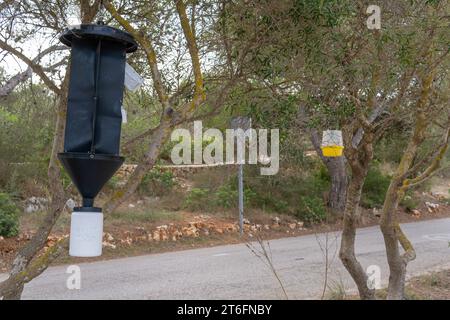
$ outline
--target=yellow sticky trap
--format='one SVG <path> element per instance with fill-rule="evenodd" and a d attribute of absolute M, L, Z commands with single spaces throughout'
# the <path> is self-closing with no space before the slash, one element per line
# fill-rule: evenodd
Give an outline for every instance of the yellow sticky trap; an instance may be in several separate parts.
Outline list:
<path fill-rule="evenodd" d="M 329 146 L 323 146 L 321 147 L 323 155 L 323 156 L 328 157 L 338 157 L 342 156 L 344 147 L 342 146 L 335 145 L 331 145 Z"/>

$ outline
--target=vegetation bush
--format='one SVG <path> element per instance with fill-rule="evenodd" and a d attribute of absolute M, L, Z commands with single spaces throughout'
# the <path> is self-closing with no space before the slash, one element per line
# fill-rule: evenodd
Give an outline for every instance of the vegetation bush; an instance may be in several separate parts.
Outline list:
<path fill-rule="evenodd" d="M 291 212 L 290 203 L 284 199 L 282 197 L 278 192 L 272 192 L 269 190 L 264 190 L 259 188 L 257 192 L 253 191 L 254 195 L 251 202 L 252 207 L 259 208 L 265 211 L 271 211 L 279 213 L 283 213 L 285 214 Z"/>
<path fill-rule="evenodd" d="M 206 188 L 192 188 L 186 196 L 184 200 L 185 207 L 191 210 L 204 210 L 210 208 L 210 203 L 209 198 L 210 194 L 210 190 Z"/>
<path fill-rule="evenodd" d="M 38 84 L 26 85 L 19 85 L 18 89 L 0 102 L 0 185 L 4 191 L 19 197 L 25 197 L 29 196 L 25 187 L 28 181 L 33 180 L 45 186 L 47 178 L 48 157 L 52 142 L 54 126 L 54 100 L 43 86 Z"/>
<path fill-rule="evenodd" d="M 295 215 L 303 221 L 309 224 L 319 223 L 325 220 L 327 216 L 327 212 L 322 198 L 315 196 L 301 196 L 301 203 L 300 207 L 296 210 Z"/>
<path fill-rule="evenodd" d="M 408 132 L 405 132 L 404 128 L 404 124 L 402 125 L 399 124 L 390 129 L 385 135 L 375 146 L 375 150 L 374 154 L 375 160 L 381 163 L 389 163 L 398 164 L 402 156 L 404 150 L 406 146 L 405 141 L 407 141 L 408 136 Z"/>
<path fill-rule="evenodd" d="M 408 192 L 402 200 L 401 199 L 400 205 L 406 209 L 406 211 L 411 211 L 415 209 L 416 209 L 419 204 L 419 200 L 415 198 L 413 194 Z"/>
<path fill-rule="evenodd" d="M 140 184 L 139 188 L 139 192 L 152 195 L 161 196 L 170 192 L 175 185 L 176 185 L 173 174 L 172 172 L 163 170 L 157 167 L 155 167 L 144 176 Z"/>
<path fill-rule="evenodd" d="M 252 190 L 255 194 L 251 201 L 253 207 L 259 208 L 265 211 L 272 211 L 277 213 L 297 215 L 295 214 L 303 205 L 301 199 L 302 196 L 307 197 L 315 197 L 323 203 L 322 195 L 328 190 L 330 183 L 330 179 L 328 175 L 316 161 L 308 164 L 290 164 L 281 169 L 277 175 L 273 176 L 260 176 L 257 167 L 254 173 L 251 169 L 245 175 L 245 185 Z"/>
<path fill-rule="evenodd" d="M 17 207 L 8 194 L 4 193 L 0 193 L 0 236 L 8 237 L 12 237 L 17 235 L 19 231 L 19 211 Z"/>
<path fill-rule="evenodd" d="M 116 175 L 115 175 L 109 179 L 106 185 L 106 186 L 111 189 L 115 189 L 119 186 L 120 178 Z"/>
<path fill-rule="evenodd" d="M 299 166 L 293 167 L 274 176 L 261 176 L 257 166 L 246 166 L 244 176 L 244 203 L 246 208 L 257 208 L 269 212 L 299 216 L 306 216 L 308 220 L 319 222 L 326 216 L 325 205 L 322 197 L 329 187 L 330 179 L 326 169 L 314 163 L 311 168 L 303 169 Z M 184 200 L 184 207 L 193 210 L 220 208 L 237 208 L 238 204 L 237 178 L 235 174 L 230 174 L 229 170 L 223 168 L 223 172 L 216 169 L 200 179 L 201 174 L 196 176 L 194 187 L 188 194 Z M 215 179 L 215 177 L 228 175 L 228 179 L 224 183 L 223 179 Z M 307 210 L 312 207 L 313 215 Z M 214 174 L 214 178 L 209 175 Z"/>
<path fill-rule="evenodd" d="M 237 208 L 238 204 L 238 190 L 230 184 L 224 184 L 214 191 L 208 188 L 192 188 L 185 198 L 184 201 L 184 206 L 191 210 L 202 210 L 218 208 L 223 208 L 227 209 L 232 208 Z M 246 207 L 251 207 L 255 204 L 256 193 L 248 187 L 244 189 L 244 202 Z"/>
<path fill-rule="evenodd" d="M 219 187 L 214 194 L 215 198 L 215 204 L 220 207 L 227 208 L 235 207 L 237 203 L 238 199 L 238 190 L 232 188 L 230 184 L 226 184 L 224 185 Z"/>
<path fill-rule="evenodd" d="M 385 197 L 388 188 L 391 180 L 391 177 L 382 173 L 379 168 L 375 165 L 370 168 L 363 186 L 361 203 L 363 207 L 372 208 L 377 208 L 382 207 Z"/>
<path fill-rule="evenodd" d="M 291 209 L 289 203 L 285 200 L 282 199 L 276 195 L 275 195 L 271 193 L 266 193 L 268 194 L 261 194 L 257 195 L 257 207 L 263 209 L 263 210 L 274 211 L 274 212 L 287 214 L 291 212 Z"/>
<path fill-rule="evenodd" d="M 238 190 L 231 184 L 226 184 L 221 186 L 215 191 L 213 195 L 216 206 L 224 208 L 237 208 L 238 204 Z M 254 206 L 255 201 L 257 194 L 249 187 L 244 187 L 244 200 L 245 206 L 249 207 Z"/>

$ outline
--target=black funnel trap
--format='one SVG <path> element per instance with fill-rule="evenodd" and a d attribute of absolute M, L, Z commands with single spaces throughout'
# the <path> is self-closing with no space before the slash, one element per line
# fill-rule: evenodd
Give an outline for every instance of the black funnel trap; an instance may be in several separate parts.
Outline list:
<path fill-rule="evenodd" d="M 105 155 L 96 155 L 92 159 L 89 154 L 69 153 L 60 153 L 59 158 L 63 165 L 66 169 L 71 179 L 83 198 L 83 207 L 93 207 L 93 203 L 94 199 L 106 183 L 122 165 L 124 158 L 115 156 Z"/>
<path fill-rule="evenodd" d="M 64 152 L 57 155 L 83 198 L 82 207 L 75 208 L 71 218 L 70 241 L 70 256 L 89 257 L 101 255 L 102 249 L 103 227 L 103 215 L 100 208 L 94 208 L 94 199 L 105 184 L 114 174 L 123 163 L 124 158 L 119 156 L 122 115 L 121 111 L 124 86 L 126 52 L 134 52 L 138 47 L 129 33 L 101 24 L 96 25 L 82 25 L 66 30 L 60 37 L 61 42 L 71 47 L 71 60 L 64 147 Z"/>
<path fill-rule="evenodd" d="M 121 110 L 123 97 L 126 53 L 135 51 L 138 47 L 132 36 L 121 30 L 100 24 L 95 25 L 80 25 L 65 31 L 60 37 L 61 42 L 71 47 L 71 63 L 64 147 L 64 152 L 59 154 L 59 158 L 83 198 L 83 207 L 93 207 L 94 198 L 105 184 L 122 164 L 124 160 L 119 154 L 122 117 Z"/>

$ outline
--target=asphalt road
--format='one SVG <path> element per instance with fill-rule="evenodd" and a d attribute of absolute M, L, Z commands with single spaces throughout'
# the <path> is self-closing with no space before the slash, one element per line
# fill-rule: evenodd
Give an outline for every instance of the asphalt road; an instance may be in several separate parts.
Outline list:
<path fill-rule="evenodd" d="M 239 244 L 119 259 L 107 261 L 79 264 L 81 272 L 81 289 L 67 289 L 66 283 L 70 274 L 66 273 L 68 266 L 58 266 L 49 268 L 43 274 L 26 285 L 23 295 L 23 299 L 283 299 L 283 293 L 273 274 L 244 244 Z M 320 297 L 322 291 L 324 275 L 324 258 L 318 242 L 324 247 L 326 236 L 322 234 L 288 238 L 270 241 L 273 262 L 290 299 L 304 299 Z M 404 224 L 403 228 L 414 244 L 417 254 L 417 259 L 409 264 L 408 270 L 411 275 L 450 265 L 450 218 Z M 388 276 L 382 236 L 378 227 L 358 229 L 356 254 L 365 267 L 377 265 L 381 268 L 382 283 L 385 284 Z M 353 290 L 354 286 L 337 256 L 333 259 L 339 242 L 338 233 L 329 234 L 329 255 L 332 260 L 329 276 L 332 288 L 343 284 L 348 290 Z"/>

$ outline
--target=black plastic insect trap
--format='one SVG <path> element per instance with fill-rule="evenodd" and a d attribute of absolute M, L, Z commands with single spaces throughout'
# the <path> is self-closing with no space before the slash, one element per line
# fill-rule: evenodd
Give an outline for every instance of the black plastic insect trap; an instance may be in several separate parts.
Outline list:
<path fill-rule="evenodd" d="M 122 164 L 124 160 L 119 154 L 122 117 L 121 110 L 124 86 L 126 54 L 137 50 L 137 45 L 132 36 L 124 31 L 100 24 L 95 25 L 82 25 L 66 30 L 60 37 L 60 41 L 71 47 L 71 63 L 66 125 L 65 132 L 64 152 L 57 155 L 83 198 L 82 207 L 75 208 L 71 218 L 70 256 L 88 257 L 101 255 L 102 249 L 103 215 L 100 208 L 94 208 L 94 199 L 105 184 L 114 174 Z"/>

